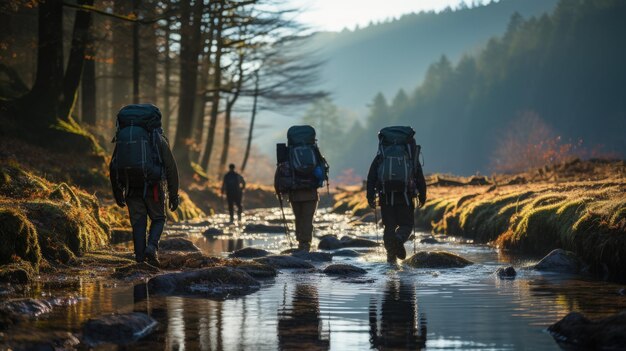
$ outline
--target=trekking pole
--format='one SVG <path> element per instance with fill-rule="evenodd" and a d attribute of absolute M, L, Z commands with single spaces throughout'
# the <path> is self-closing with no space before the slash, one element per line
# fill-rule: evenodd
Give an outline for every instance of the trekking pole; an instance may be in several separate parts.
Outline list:
<path fill-rule="evenodd" d="M 283 201 L 281 194 L 277 194 L 278 196 L 281 212 L 282 213 L 283 225 L 285 232 L 290 248 L 293 248 L 293 244 L 290 236 L 285 214 L 284 212 Z"/>
<path fill-rule="evenodd" d="M 377 250 L 380 250 L 380 245 L 378 229 L 378 222 L 377 209 L 375 205 L 374 209 L 375 221 L 374 225 L 376 237 L 376 241 L 379 247 Z"/>
<path fill-rule="evenodd" d="M 414 209 L 413 216 L 413 235 L 413 254 L 416 254 L 416 228 L 415 215 L 415 211 Z"/>

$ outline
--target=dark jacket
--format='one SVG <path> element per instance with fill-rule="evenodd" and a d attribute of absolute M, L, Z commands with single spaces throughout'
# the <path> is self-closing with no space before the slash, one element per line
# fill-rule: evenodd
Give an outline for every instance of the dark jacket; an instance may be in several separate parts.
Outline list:
<path fill-rule="evenodd" d="M 170 198 L 174 198 L 178 195 L 179 185 L 179 179 L 177 167 L 175 160 L 171 151 L 166 137 L 161 135 L 160 139 L 159 150 L 165 171 L 165 177 L 167 185 L 167 190 Z M 124 184 L 121 183 L 122 179 L 118 179 L 114 171 L 113 173 L 110 166 L 110 180 L 115 198 L 119 200 L 124 198 L 124 193 L 129 191 L 131 189 L 124 189 Z"/>
<path fill-rule="evenodd" d="M 245 189 L 246 184 L 244 179 L 241 175 L 234 171 L 228 171 L 223 178 L 223 181 L 221 189 L 222 194 L 225 194 L 230 197 L 233 196 L 240 196 L 243 189 Z"/>
<path fill-rule="evenodd" d="M 385 204 L 389 205 L 406 204 L 407 198 L 411 200 L 413 194 L 405 194 L 402 192 L 397 192 L 390 194 L 384 194 L 380 193 L 378 177 L 378 170 L 379 166 L 382 161 L 382 157 L 378 154 L 371 163 L 367 178 L 367 197 L 368 201 L 375 198 L 376 193 L 379 193 L 379 200 L 381 205 Z M 418 161 L 414 176 L 414 181 L 416 185 L 417 195 L 421 204 L 425 203 L 426 199 L 426 183 L 421 166 Z"/>

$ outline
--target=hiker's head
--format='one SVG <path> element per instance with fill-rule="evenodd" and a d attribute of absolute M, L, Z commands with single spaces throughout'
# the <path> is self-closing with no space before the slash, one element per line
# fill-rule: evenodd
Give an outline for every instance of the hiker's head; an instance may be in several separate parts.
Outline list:
<path fill-rule="evenodd" d="M 229 163 L 229 169 L 230 171 L 234 171 L 235 169 L 235 165 L 231 163 L 230 165 Z"/>

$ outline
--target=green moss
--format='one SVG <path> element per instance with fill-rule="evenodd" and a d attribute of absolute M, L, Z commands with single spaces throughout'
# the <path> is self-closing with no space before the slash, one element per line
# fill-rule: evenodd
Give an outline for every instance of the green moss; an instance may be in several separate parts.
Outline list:
<path fill-rule="evenodd" d="M 18 258 L 32 263 L 35 268 L 38 268 L 41 258 L 41 253 L 36 229 L 23 213 L 17 209 L 7 208 L 0 208 L 0 240 L 2 244 L 0 246 L 0 264 L 6 264 L 14 262 Z"/>
<path fill-rule="evenodd" d="M 0 166 L 0 195 L 11 198 L 18 199 L 28 198 L 48 192 L 48 186 L 46 181 L 23 170 L 18 165 L 8 162 L 10 163 Z"/>
<path fill-rule="evenodd" d="M 31 264 L 23 261 L 18 262 L 14 263 L 8 265 L 0 266 L 0 282 L 3 282 L 15 284 L 22 284 L 30 282 L 33 278 L 36 273 Z"/>
<path fill-rule="evenodd" d="M 188 195 L 184 192 L 181 191 L 179 194 L 180 199 L 180 203 L 176 211 L 172 212 L 168 208 L 167 213 L 168 220 L 175 222 L 177 222 L 200 218 L 206 216 L 206 214 L 192 202 Z"/>
<path fill-rule="evenodd" d="M 52 200 L 59 201 L 67 202 L 76 206 L 80 206 L 81 202 L 76 194 L 72 189 L 72 188 L 65 183 L 60 183 L 53 189 L 48 197 Z"/>

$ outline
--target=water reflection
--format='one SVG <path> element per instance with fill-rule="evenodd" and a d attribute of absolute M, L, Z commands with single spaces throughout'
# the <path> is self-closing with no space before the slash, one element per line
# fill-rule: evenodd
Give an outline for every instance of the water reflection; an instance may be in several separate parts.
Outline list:
<path fill-rule="evenodd" d="M 370 342 L 372 347 L 378 349 L 421 349 L 425 347 L 427 333 L 426 320 L 425 315 L 421 314 L 418 309 L 415 287 L 412 283 L 403 281 L 402 279 L 392 279 L 387 281 L 380 306 L 375 298 L 370 301 L 369 317 L 370 331 Z"/>
<path fill-rule="evenodd" d="M 317 350 L 328 350 L 330 346 L 330 339 L 328 334 L 323 332 L 323 327 L 320 313 L 318 291 L 316 286 L 302 283 L 297 283 L 292 296 L 292 300 L 289 306 L 284 299 L 282 306 L 278 312 L 278 336 L 279 348 L 289 350 L 294 349 Z M 286 300 L 286 293 L 284 297 Z"/>

